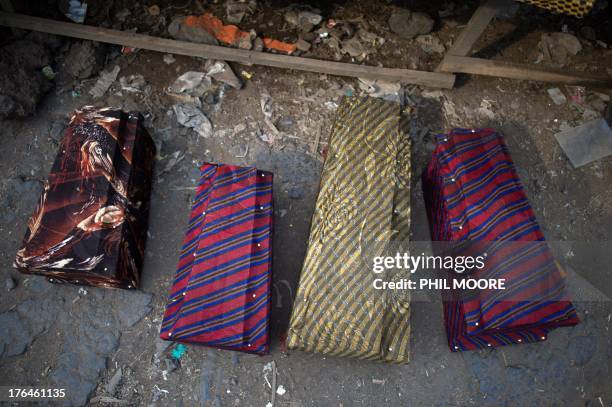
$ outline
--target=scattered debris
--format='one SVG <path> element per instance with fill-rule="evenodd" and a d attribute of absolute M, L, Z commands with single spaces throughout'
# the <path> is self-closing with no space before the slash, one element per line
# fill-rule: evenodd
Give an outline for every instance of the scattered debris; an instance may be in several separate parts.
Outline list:
<path fill-rule="evenodd" d="M 168 64 L 168 65 L 172 64 L 176 61 L 175 57 L 171 54 L 164 54 L 163 59 L 164 63 Z"/>
<path fill-rule="evenodd" d="M 373 384 L 380 385 L 385 385 L 386 381 L 385 379 L 379 379 L 373 378 L 372 381 Z"/>
<path fill-rule="evenodd" d="M 212 124 L 200 109 L 192 105 L 182 103 L 173 104 L 173 110 L 179 123 L 184 126 L 191 128 L 202 137 L 207 138 L 212 135 Z"/>
<path fill-rule="evenodd" d="M 252 49 L 252 41 L 256 36 L 255 31 L 248 32 L 242 31 L 235 25 L 224 25 L 220 19 L 209 13 L 204 13 L 203 15 L 197 16 L 188 16 L 180 23 L 180 27 L 188 27 L 190 34 L 198 30 L 206 32 L 220 42 L 229 45 L 235 46 L 242 49 Z"/>
<path fill-rule="evenodd" d="M 85 296 L 89 293 L 88 292 L 85 288 L 81 287 L 80 287 L 78 291 L 78 294 L 84 296 Z"/>
<path fill-rule="evenodd" d="M 53 80 L 55 78 L 56 74 L 53 70 L 53 68 L 49 65 L 47 65 L 42 68 L 42 72 L 45 77 L 49 80 Z"/>
<path fill-rule="evenodd" d="M 492 104 L 490 100 L 484 99 L 476 110 L 476 111 L 479 116 L 480 117 L 484 119 L 493 120 L 495 119 L 495 113 L 491 110 L 492 106 Z"/>
<path fill-rule="evenodd" d="M 206 75 L 217 81 L 224 83 L 236 89 L 240 89 L 243 87 L 243 83 L 235 74 L 227 62 L 223 61 L 216 61 L 208 60 L 205 66 L 206 71 Z"/>
<path fill-rule="evenodd" d="M 247 71 L 243 70 L 241 72 L 241 76 L 248 80 L 252 79 L 253 75 L 253 74 Z"/>
<path fill-rule="evenodd" d="M 200 97 L 211 88 L 212 82 L 211 80 L 204 72 L 188 71 L 177 78 L 172 85 L 170 85 L 168 89 L 170 92 L 179 94 L 182 93 L 196 97 Z"/>
<path fill-rule="evenodd" d="M 87 14 L 87 4 L 84 0 L 83 2 L 76 0 L 70 0 L 68 3 L 68 10 L 65 16 L 74 22 L 79 23 L 83 23 Z"/>
<path fill-rule="evenodd" d="M 276 394 L 283 396 L 286 392 L 286 390 L 283 385 L 279 385 L 277 389 L 276 390 Z"/>
<path fill-rule="evenodd" d="M 81 41 L 72 44 L 68 53 L 58 70 L 57 82 L 60 87 L 65 87 L 76 80 L 83 80 L 91 77 L 100 71 L 103 66 L 105 58 L 105 49 L 103 45 L 97 44 L 91 41 Z"/>
<path fill-rule="evenodd" d="M 17 285 L 15 280 L 11 277 L 9 275 L 5 281 L 5 289 L 8 291 L 10 291 L 16 288 Z"/>
<path fill-rule="evenodd" d="M 120 70 L 120 66 L 115 65 L 111 71 L 103 71 L 100 75 L 97 81 L 94 86 L 90 89 L 89 93 L 95 98 L 99 98 L 103 96 L 108 90 L 112 84 L 116 79 Z"/>
<path fill-rule="evenodd" d="M 123 373 L 122 374 L 122 369 L 120 366 L 115 373 L 109 381 L 106 386 L 107 393 L 111 395 L 114 395 L 116 388 L 121 381 Z"/>
<path fill-rule="evenodd" d="M 281 52 L 288 54 L 291 54 L 297 50 L 297 45 L 284 42 L 275 39 L 264 37 L 263 40 L 263 44 L 265 48 Z"/>
<path fill-rule="evenodd" d="M 549 95 L 553 102 L 557 105 L 562 105 L 566 103 L 567 102 L 567 98 L 559 88 L 549 88 L 547 91 Z"/>
<path fill-rule="evenodd" d="M 182 161 L 184 157 L 184 153 L 180 151 L 177 150 L 169 156 L 168 160 L 165 167 L 160 171 L 158 175 L 162 175 L 163 174 L 171 171 L 173 167 L 181 161 Z"/>
<path fill-rule="evenodd" d="M 379 80 L 368 80 L 370 79 L 359 78 L 359 86 L 361 90 L 370 96 L 392 101 L 400 102 L 401 83 L 397 82 L 391 82 Z"/>
<path fill-rule="evenodd" d="M 610 155 L 612 155 L 612 131 L 605 120 L 601 118 L 571 129 L 556 133 L 555 137 L 575 169 Z"/>
<path fill-rule="evenodd" d="M 275 361 L 272 361 L 265 364 L 263 368 L 264 378 L 266 383 L 271 390 L 271 400 L 268 404 L 275 406 L 275 401 L 277 385 L 276 386 L 277 378 L 277 369 Z M 268 374 L 272 374 L 271 383 L 268 377 Z"/>
<path fill-rule="evenodd" d="M 411 39 L 418 35 L 430 33 L 433 29 L 434 21 L 431 17 L 424 13 L 420 12 L 414 12 L 404 9 L 399 9 L 391 15 L 388 21 L 390 30 L 405 39 Z"/>
<path fill-rule="evenodd" d="M 135 74 L 134 75 L 130 75 L 126 77 L 120 77 L 120 83 L 122 90 L 135 93 L 142 92 L 146 86 L 146 82 L 142 74 Z"/>
<path fill-rule="evenodd" d="M 157 385 L 154 385 L 153 392 L 153 396 L 152 400 L 154 403 L 158 401 L 162 396 L 166 397 L 169 393 L 169 391 L 164 389 L 159 388 Z"/>
<path fill-rule="evenodd" d="M 586 91 L 585 87 L 581 86 L 570 85 L 566 85 L 566 89 L 569 96 L 570 101 L 576 105 L 582 106 L 585 102 Z"/>
<path fill-rule="evenodd" d="M 265 90 L 262 90 L 260 98 L 260 105 L 262 112 L 266 118 L 271 118 L 272 116 L 272 98 L 269 93 Z"/>
<path fill-rule="evenodd" d="M 187 347 L 183 344 L 178 344 L 171 352 L 171 357 L 176 360 L 180 360 L 183 357 L 187 350 Z"/>

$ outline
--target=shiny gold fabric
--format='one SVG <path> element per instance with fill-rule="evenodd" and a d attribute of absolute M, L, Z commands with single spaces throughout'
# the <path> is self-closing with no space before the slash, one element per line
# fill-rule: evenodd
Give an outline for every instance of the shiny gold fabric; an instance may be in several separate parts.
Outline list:
<path fill-rule="evenodd" d="M 397 103 L 371 98 L 344 98 L 338 110 L 330 141 L 330 147 L 323 171 L 319 195 L 312 221 L 308 247 L 289 327 L 288 344 L 289 349 L 309 351 L 338 356 L 381 360 L 391 362 L 408 362 L 409 356 L 410 311 L 408 289 L 400 293 L 373 289 L 373 280 L 381 276 L 372 272 L 372 256 L 386 254 L 394 242 L 407 242 L 409 234 L 410 204 L 410 145 L 408 135 L 401 131 L 400 108 Z"/>
<path fill-rule="evenodd" d="M 520 2 L 533 5 L 550 11 L 562 14 L 571 15 L 577 17 L 584 17 L 589 13 L 593 6 L 595 1 L 593 0 L 516 0 Z"/>

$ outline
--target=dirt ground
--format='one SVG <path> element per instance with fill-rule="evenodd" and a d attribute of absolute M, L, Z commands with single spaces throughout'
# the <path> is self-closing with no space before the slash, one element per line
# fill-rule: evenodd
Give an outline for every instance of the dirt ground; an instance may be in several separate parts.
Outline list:
<path fill-rule="evenodd" d="M 456 89 L 443 91 L 407 85 L 405 103 L 413 109 L 412 131 L 413 157 L 411 240 L 428 244 L 429 234 L 419 177 L 431 154 L 434 135 L 452 127 L 496 127 L 503 132 L 536 215 L 559 260 L 577 281 L 597 287 L 604 295 L 595 300 L 590 291 L 574 293 L 582 324 L 552 332 L 545 342 L 486 351 L 451 353 L 446 342 L 440 297 L 436 292 L 417 296 L 412 308 L 411 363 L 395 366 L 284 350 L 283 342 L 300 273 L 335 109 L 342 95 L 360 92 L 358 80 L 255 66 L 230 65 L 245 83 L 241 90 L 215 84 L 212 100 L 201 107 L 214 126 L 212 135 L 206 139 L 177 123 L 172 107 L 175 102 L 165 91 L 182 72 L 204 70 L 204 60 L 175 55 L 173 64 L 165 63 L 163 54 L 141 50 L 126 55 L 109 46 L 105 67 L 120 66 L 119 77 L 102 98 L 93 98 L 88 92 L 98 77 L 75 80 L 48 93 L 31 117 L 4 120 L 0 127 L 0 234 L 0 266 L 16 283 L 16 288 L 0 287 L 0 323 L 4 331 L 0 353 L 0 386 L 67 387 L 71 399 L 66 405 L 265 406 L 273 399 L 271 368 L 286 391 L 273 397 L 276 406 L 467 405 L 579 405 L 604 407 L 612 404 L 610 252 L 608 243 L 612 238 L 612 156 L 574 169 L 554 137 L 554 133 L 604 115 L 609 91 L 587 89 L 584 103 L 555 105 L 546 91 L 554 85 L 481 77 L 459 77 Z M 159 147 L 153 183 L 149 235 L 140 291 L 128 291 L 50 284 L 41 277 L 19 275 L 11 265 L 57 149 L 57 142 L 73 110 L 91 104 L 145 112 L 146 126 Z M 189 213 L 198 164 L 205 161 L 247 165 L 274 172 L 275 212 L 271 353 L 264 357 L 190 346 L 177 362 L 170 355 L 175 345 L 158 339 L 160 324 Z M 576 20 L 539 13 L 526 23 L 523 8 L 516 16 L 493 23 L 477 46 L 481 54 L 528 63 L 537 60 L 541 34 L 580 27 Z M 321 14 L 338 19 L 362 18 L 387 42 L 366 60 L 366 64 L 433 69 L 443 54 L 429 54 L 413 41 L 401 39 L 384 27 L 392 9 L 386 2 L 379 8 L 369 1 L 321 7 Z M 612 68 L 612 51 L 595 41 L 581 38 L 583 49 L 567 65 L 585 71 L 609 73 Z M 281 10 L 261 9 L 245 22 L 244 28 L 270 27 L 267 33 L 289 41 L 297 35 L 283 27 Z M 475 6 L 469 3 L 450 17 L 437 19 L 434 32 L 445 45 L 455 38 Z M 283 132 L 270 143 L 260 100 L 270 94 L 273 123 L 285 122 Z M 147 83 L 138 93 L 120 89 L 119 78 L 141 74 Z M 134 13 L 119 28 L 140 25 L 140 30 L 158 34 L 152 23 Z M 310 56 L 335 59 L 323 46 Z M 192 2 L 190 8 L 164 12 L 169 15 L 198 11 Z M 605 46 L 606 32 L 596 32 Z M 211 8 L 222 15 L 221 4 Z M 431 5 L 420 8 L 433 14 Z"/>

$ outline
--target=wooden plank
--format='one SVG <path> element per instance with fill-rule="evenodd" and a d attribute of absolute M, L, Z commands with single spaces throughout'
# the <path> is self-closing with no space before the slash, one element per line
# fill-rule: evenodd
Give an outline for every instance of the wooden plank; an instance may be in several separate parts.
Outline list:
<path fill-rule="evenodd" d="M 485 4 L 481 6 L 476 10 L 463 30 L 447 52 L 447 55 L 466 56 L 470 53 L 475 43 L 482 34 L 493 18 L 496 14 L 499 8 L 503 6 L 503 0 L 488 0 Z"/>
<path fill-rule="evenodd" d="M 451 74 L 402 69 L 384 68 L 328 61 L 299 57 L 238 49 L 159 38 L 146 35 L 72 23 L 62 22 L 23 15 L 0 12 L 0 25 L 49 33 L 59 35 L 167 53 L 237 62 L 245 64 L 253 64 L 321 73 L 341 76 L 358 77 L 402 82 L 442 88 L 452 88 L 455 76 Z"/>
<path fill-rule="evenodd" d="M 593 75 L 542 67 L 534 65 L 476 58 L 447 55 L 444 59 L 440 66 L 440 71 L 447 72 L 464 73 L 498 77 L 516 79 L 580 85 L 587 85 L 606 88 L 612 88 L 612 76 L 600 75 Z"/>

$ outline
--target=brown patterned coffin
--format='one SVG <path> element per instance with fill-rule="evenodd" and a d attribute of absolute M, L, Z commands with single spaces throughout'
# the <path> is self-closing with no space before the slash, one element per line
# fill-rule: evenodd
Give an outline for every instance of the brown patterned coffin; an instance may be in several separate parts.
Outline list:
<path fill-rule="evenodd" d="M 20 272 L 46 275 L 53 281 L 109 287 L 138 288 L 147 232 L 150 190 L 155 148 L 153 141 L 143 126 L 143 117 L 138 113 L 88 106 L 75 112 L 68 127 L 37 207 L 29 222 L 23 245 L 17 254 L 14 265 Z"/>

